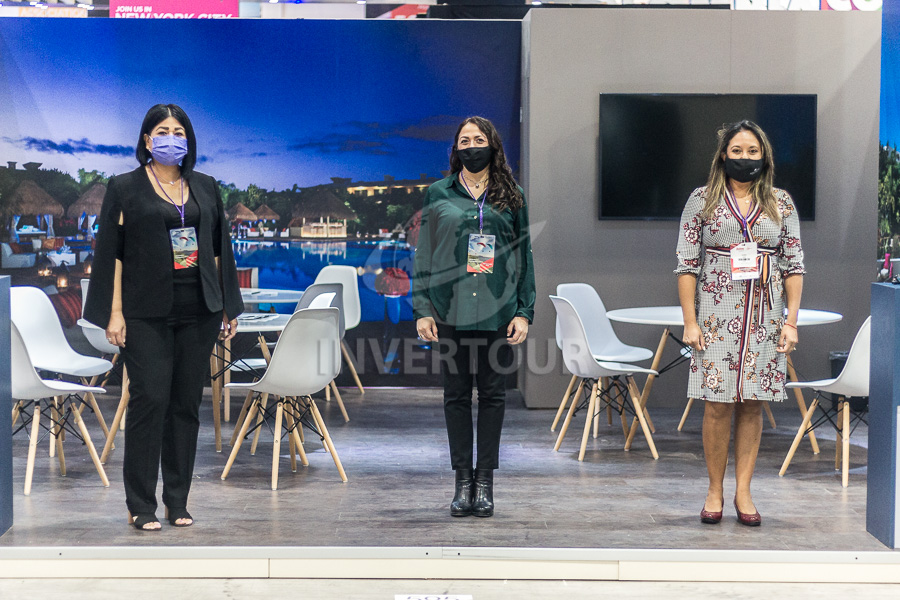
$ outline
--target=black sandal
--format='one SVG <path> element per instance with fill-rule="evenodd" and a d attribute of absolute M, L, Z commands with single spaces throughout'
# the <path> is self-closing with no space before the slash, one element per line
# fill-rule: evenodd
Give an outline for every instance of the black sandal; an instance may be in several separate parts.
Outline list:
<path fill-rule="evenodd" d="M 188 511 L 184 507 L 180 508 L 171 508 L 167 507 L 165 512 L 166 518 L 172 526 L 179 527 L 190 527 L 193 523 L 193 518 Z M 190 519 L 191 523 L 176 523 L 180 519 Z"/>
<path fill-rule="evenodd" d="M 143 532 L 154 531 L 160 531 L 162 527 L 154 528 L 145 528 L 145 525 L 156 523 L 160 524 L 154 513 L 136 513 L 132 514 L 129 510 L 128 514 L 129 518 L 128 519 L 129 524 L 138 530 Z"/>

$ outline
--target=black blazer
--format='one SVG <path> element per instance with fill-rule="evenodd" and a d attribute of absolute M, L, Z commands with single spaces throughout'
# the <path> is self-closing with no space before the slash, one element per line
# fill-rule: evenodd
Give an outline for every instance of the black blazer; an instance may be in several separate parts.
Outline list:
<path fill-rule="evenodd" d="M 116 258 L 122 259 L 122 307 L 125 318 L 152 318 L 168 316 L 173 304 L 173 255 L 163 210 L 163 200 L 155 201 L 157 195 L 143 167 L 110 179 L 98 221 L 99 227 L 90 283 L 84 309 L 84 319 L 104 329 L 108 326 L 112 304 Z M 244 309 L 239 286 L 228 226 L 217 182 L 210 176 L 194 172 L 190 178 L 190 188 L 200 208 L 200 221 L 198 229 L 199 258 L 198 265 L 204 299 L 209 312 L 224 312 L 230 318 L 236 318 Z M 222 275 L 221 286 L 215 263 L 217 251 L 220 256 Z M 123 226 L 118 224 L 119 214 L 123 215 Z"/>

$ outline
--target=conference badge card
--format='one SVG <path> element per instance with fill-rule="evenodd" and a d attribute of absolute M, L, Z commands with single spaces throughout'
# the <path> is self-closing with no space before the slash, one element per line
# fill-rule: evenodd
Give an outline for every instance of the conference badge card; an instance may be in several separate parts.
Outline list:
<path fill-rule="evenodd" d="M 197 266 L 199 245 L 197 239 L 196 231 L 194 227 L 184 227 L 170 230 L 170 237 L 174 260 L 174 269 L 179 270 Z"/>
<path fill-rule="evenodd" d="M 468 243 L 467 272 L 474 273 L 492 273 L 494 264 L 495 239 L 495 235 L 470 234 Z"/>

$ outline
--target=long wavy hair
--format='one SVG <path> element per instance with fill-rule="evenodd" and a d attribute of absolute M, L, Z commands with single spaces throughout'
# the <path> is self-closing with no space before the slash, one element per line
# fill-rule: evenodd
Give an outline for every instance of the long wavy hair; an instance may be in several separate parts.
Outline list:
<path fill-rule="evenodd" d="M 512 171 L 507 162 L 500 135 L 490 120 L 479 116 L 473 116 L 465 119 L 459 126 L 454 137 L 450 154 L 450 167 L 451 173 L 456 174 L 462 170 L 463 164 L 458 155 L 457 144 L 460 133 L 463 127 L 470 123 L 475 125 L 486 137 L 489 145 L 493 150 L 489 174 L 488 195 L 487 199 L 498 211 L 508 208 L 515 211 L 522 207 L 524 199 L 514 179 Z"/>
<path fill-rule="evenodd" d="M 762 152 L 763 165 L 762 172 L 752 183 L 750 191 L 753 198 L 767 216 L 775 222 L 780 223 L 781 219 L 774 192 L 774 163 L 772 146 L 764 131 L 755 122 L 743 120 L 738 122 L 724 125 L 717 133 L 718 141 L 708 178 L 703 216 L 707 219 L 712 218 L 719 201 L 724 196 L 727 186 L 727 176 L 725 172 L 725 157 L 728 146 L 733 138 L 741 131 L 749 131 L 757 138 Z"/>

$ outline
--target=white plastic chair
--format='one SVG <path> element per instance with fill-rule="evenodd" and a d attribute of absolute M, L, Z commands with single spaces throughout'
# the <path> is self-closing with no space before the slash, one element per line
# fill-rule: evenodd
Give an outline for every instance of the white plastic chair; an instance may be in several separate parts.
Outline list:
<path fill-rule="evenodd" d="M 90 280 L 84 277 L 81 281 L 82 299 L 82 317 L 77 322 L 89 343 L 97 350 L 105 355 L 108 354 L 112 355 L 111 364 L 114 366 L 120 356 L 120 348 L 107 341 L 105 330 L 83 319 L 83 311 L 86 301 Z M 124 417 L 130 398 L 128 374 L 124 364 L 122 364 L 122 378 L 120 399 L 113 420 L 108 429 L 103 449 L 100 455 L 101 464 L 106 464 L 110 450 L 115 449 L 114 440 L 119 430 L 124 428 Z"/>
<path fill-rule="evenodd" d="M 582 320 L 591 352 L 597 360 L 629 363 L 642 361 L 653 357 L 653 352 L 648 349 L 625 344 L 618 339 L 610 321 L 604 304 L 594 288 L 587 283 L 569 283 L 557 285 L 557 296 L 567 299 L 571 303 Z M 579 384 L 579 378 L 573 374 L 551 426 L 551 431 L 555 431 L 570 396 Z M 556 318 L 556 345 L 562 350 L 562 334 L 559 319 Z M 607 421 L 611 424 L 611 408 L 607 405 Z M 598 419 L 595 423 L 595 438 L 597 433 Z"/>
<path fill-rule="evenodd" d="M 30 495 L 37 445 L 40 432 L 40 418 L 42 413 L 50 413 L 50 426 L 45 428 L 53 435 L 58 456 L 61 475 L 66 476 L 66 467 L 61 432 L 66 426 L 70 417 L 73 418 L 104 486 L 109 488 L 109 482 L 86 427 L 73 400 L 73 394 L 104 393 L 103 388 L 53 380 L 42 380 L 36 371 L 23 338 L 15 323 L 11 323 L 11 383 L 12 397 L 16 402 L 13 411 L 15 421 L 21 413 L 23 422 L 19 429 L 27 427 L 30 421 L 30 437 L 24 491 L 25 496 Z M 29 405 L 33 405 L 33 414 L 30 416 L 25 412 Z M 59 397 L 66 397 L 63 401 L 59 403 Z M 69 400 L 69 407 L 65 406 L 65 400 Z M 45 404 L 42 408 L 42 400 Z"/>
<path fill-rule="evenodd" d="M 339 283 L 343 285 L 343 299 L 345 330 L 353 329 L 359 325 L 361 318 L 361 309 L 358 286 L 358 275 L 355 267 L 343 265 L 329 265 L 322 268 L 315 279 L 315 284 L 332 283 Z M 341 339 L 341 351 L 353 378 L 361 394 L 366 392 L 360 380 L 354 364 L 344 343 L 342 334 Z"/>
<path fill-rule="evenodd" d="M 804 417 L 779 473 L 779 477 L 784 475 L 804 435 L 824 422 L 837 423 L 839 418 L 840 425 L 835 428 L 842 433 L 841 445 L 836 443 L 836 457 L 835 468 L 837 469 L 838 453 L 842 453 L 842 486 L 847 488 L 849 481 L 849 446 L 851 411 L 850 403 L 846 399 L 852 397 L 869 397 L 871 319 L 871 315 L 864 322 L 858 331 L 852 344 L 845 366 L 836 378 L 804 382 L 788 382 L 786 388 L 809 388 L 815 391 L 815 395 Z M 820 406 L 819 401 L 822 394 L 828 394 L 833 398 L 842 398 L 836 402 L 832 401 L 830 409 L 826 410 Z M 825 415 L 810 427 L 810 422 L 817 406 L 821 409 Z M 858 415 L 855 419 L 859 420 L 862 416 Z"/>
<path fill-rule="evenodd" d="M 333 307 L 339 309 L 339 333 L 343 335 L 344 327 L 342 306 L 342 284 L 313 284 L 306 289 L 296 307 L 295 311 L 311 308 L 324 308 Z M 270 360 L 270 355 L 267 347 L 263 352 L 264 358 L 245 358 L 235 361 L 229 368 L 236 372 L 252 373 L 258 379 L 267 368 Z M 250 406 L 253 396 L 253 392 L 249 390 L 235 424 L 230 443 L 233 446 Z M 349 417 L 336 385 L 333 380 L 326 388 L 326 401 L 330 401 L 330 394 L 332 390 L 345 422 L 349 422 Z M 251 446 L 251 455 L 255 455 L 260 432 L 258 428 Z M 258 416 L 258 423 L 261 423 L 262 415 Z M 265 409 L 265 402 L 261 408 Z"/>
<path fill-rule="evenodd" d="M 584 457 L 591 424 L 600 407 L 599 403 L 604 402 L 608 405 L 615 400 L 607 390 L 601 390 L 599 381 L 603 378 L 611 378 L 615 381 L 624 375 L 626 382 L 623 393 L 630 397 L 634 414 L 642 429 L 654 459 L 658 459 L 658 454 L 640 402 L 641 395 L 633 378 L 633 373 L 656 374 L 656 371 L 620 362 L 597 360 L 593 354 L 581 318 L 570 301 L 558 296 L 550 296 L 557 314 L 561 330 L 563 360 L 567 369 L 590 385 L 592 389 L 588 403 L 582 440 L 578 460 L 582 461 Z M 557 452 L 576 411 L 581 403 L 577 392 L 572 398 L 570 407 L 554 448 Z M 629 451 L 637 427 L 632 426 L 626 437 L 625 449 Z M 624 399 L 619 408 L 623 415 L 623 430 L 625 429 L 624 413 L 628 404 Z"/>
<path fill-rule="evenodd" d="M 36 369 L 79 378 L 82 384 L 89 387 L 95 386 L 100 375 L 107 373 L 112 367 L 112 363 L 105 359 L 80 354 L 74 351 L 67 341 L 57 314 L 48 296 L 39 287 L 17 286 L 10 289 L 10 313 L 12 322 L 17 326 Z M 93 411 L 105 436 L 109 436 L 109 431 L 92 391 L 87 391 L 84 395 L 85 400 Z M 51 445 L 51 457 L 55 451 L 55 447 Z"/>
<path fill-rule="evenodd" d="M 289 440 L 292 471 L 296 471 L 295 449 L 300 456 L 303 466 L 309 465 L 298 431 L 302 424 L 318 435 L 333 459 L 343 482 L 348 481 L 342 464 L 320 413 L 311 395 L 325 388 L 339 373 L 341 362 L 339 327 L 340 312 L 336 307 L 300 309 L 292 315 L 279 338 L 267 369 L 259 380 L 251 383 L 228 383 L 229 388 L 255 391 L 258 395 L 252 402 L 221 477 L 226 478 L 255 417 L 260 410 L 266 417 L 272 417 L 272 407 L 265 407 L 269 395 L 276 396 L 271 488 L 277 490 L 280 444 L 284 428 Z"/>

